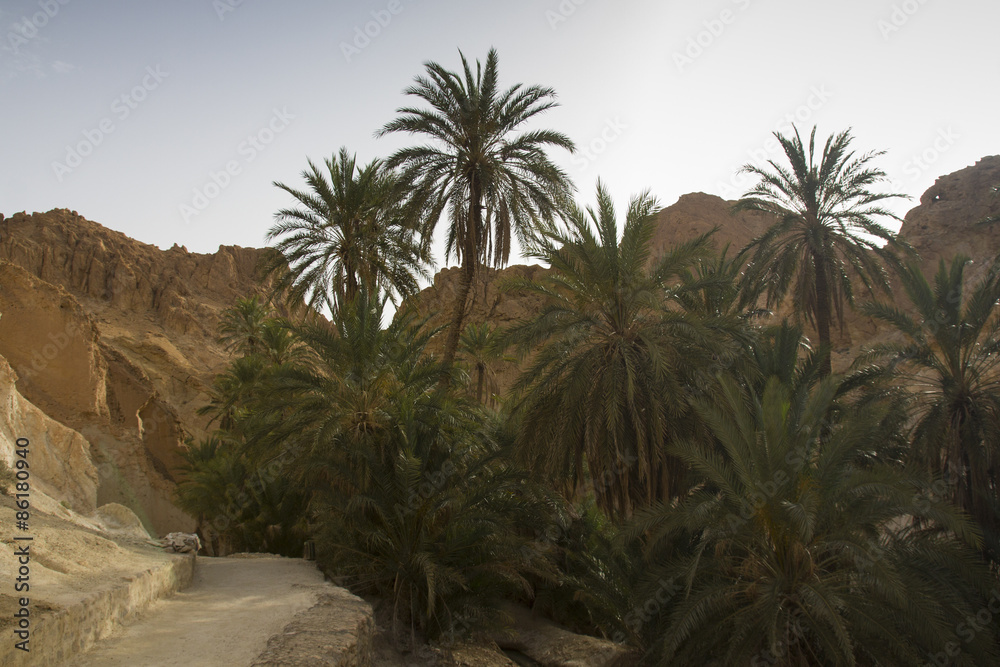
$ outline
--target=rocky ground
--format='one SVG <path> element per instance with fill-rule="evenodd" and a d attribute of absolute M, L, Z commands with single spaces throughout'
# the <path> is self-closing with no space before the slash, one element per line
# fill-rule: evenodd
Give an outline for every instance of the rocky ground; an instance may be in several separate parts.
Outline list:
<path fill-rule="evenodd" d="M 81 516 L 38 495 L 34 499 L 28 532 L 16 533 L 10 528 L 14 525 L 15 509 L 12 497 L 0 496 L 0 523 L 5 529 L 0 539 L 0 571 L 5 575 L 0 595 L 0 631 L 6 636 L 17 602 L 13 585 L 7 575 L 19 570 L 15 555 L 15 535 L 30 536 L 30 610 L 36 621 L 49 614 L 80 602 L 96 591 L 115 585 L 140 572 L 161 565 L 170 559 L 161 549 L 148 545 L 148 537 L 132 514 L 133 522 L 121 521 L 115 509 L 106 509 L 90 517 Z M 40 504 L 47 507 L 47 512 L 37 510 Z"/>

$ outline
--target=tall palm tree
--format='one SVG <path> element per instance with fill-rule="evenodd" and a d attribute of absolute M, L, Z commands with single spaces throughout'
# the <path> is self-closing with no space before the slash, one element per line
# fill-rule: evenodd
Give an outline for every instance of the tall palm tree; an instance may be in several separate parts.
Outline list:
<path fill-rule="evenodd" d="M 498 86 L 498 56 L 495 49 L 489 50 L 484 67 L 477 60 L 475 73 L 461 52 L 463 72 L 454 73 L 433 62 L 425 63 L 426 75 L 416 77 L 414 85 L 403 91 L 426 102 L 430 108 L 405 107 L 398 109 L 399 117 L 386 124 L 376 136 L 402 131 L 429 139 L 430 143 L 401 149 L 387 160 L 389 167 L 401 167 L 404 181 L 415 184 L 411 199 L 426 213 L 425 237 L 429 238 L 445 211 L 448 219 L 447 256 L 454 254 L 463 266 L 443 356 L 443 383 L 448 381 L 465 320 L 471 288 L 479 266 L 488 263 L 500 268 L 508 262 L 514 236 L 527 248 L 537 227 L 551 221 L 567 201 L 572 187 L 566 174 L 549 160 L 544 150 L 553 146 L 573 151 L 574 143 L 562 133 L 549 130 L 518 131 L 538 115 L 556 106 L 552 88 L 516 85 L 502 91 Z"/>
<path fill-rule="evenodd" d="M 267 236 L 268 241 L 279 239 L 275 246 L 277 250 L 265 267 L 268 273 L 276 276 L 276 290 L 287 290 L 288 302 L 295 303 L 305 300 L 313 307 L 330 306 L 354 299 L 363 285 L 373 292 L 385 290 L 393 300 L 417 292 L 419 278 L 427 278 L 428 248 L 419 241 L 416 227 L 402 203 L 404 188 L 399 176 L 377 159 L 359 169 L 354 156 L 342 147 L 338 154 L 325 161 L 326 174 L 311 161 L 302 175 L 308 186 L 308 190 L 297 190 L 281 183 L 274 184 L 294 197 L 299 206 L 280 210 Z"/>
<path fill-rule="evenodd" d="M 664 581 L 674 586 L 665 612 L 644 630 L 650 664 L 799 665 L 925 665 L 932 654 L 955 656 L 955 664 L 993 664 L 996 658 L 995 638 L 990 630 L 967 638 L 955 620 L 974 615 L 989 594 L 989 577 L 972 548 L 979 541 L 975 526 L 954 507 L 939 499 L 915 503 L 931 486 L 909 475 L 884 452 L 904 420 L 893 405 L 875 404 L 838 411 L 833 402 L 839 388 L 830 376 L 809 388 L 808 383 L 791 387 L 773 375 L 759 391 L 730 377 L 722 378 L 718 400 L 695 400 L 696 410 L 712 431 L 713 443 L 683 442 L 674 451 L 702 482 L 677 503 L 661 503 L 638 513 L 630 534 L 645 540 L 645 558 L 649 571 L 644 591 L 651 594 Z M 916 514 L 927 521 L 921 526 L 909 521 Z"/>
<path fill-rule="evenodd" d="M 521 452 L 541 470 L 559 477 L 568 476 L 573 487 L 590 475 L 599 507 L 618 516 L 630 514 L 633 508 L 676 493 L 681 466 L 672 465 L 664 452 L 683 411 L 684 367 L 710 362 L 714 340 L 699 318 L 665 306 L 673 297 L 666 284 L 707 250 L 707 235 L 675 248 L 651 263 L 650 246 L 658 207 L 655 199 L 645 193 L 631 200 L 620 243 L 613 202 L 601 183 L 597 189 L 597 209 L 575 210 L 568 217 L 571 234 L 553 234 L 539 257 L 554 269 L 539 281 L 523 281 L 513 286 L 545 296 L 548 303 L 537 316 L 508 330 L 507 340 L 523 353 L 538 350 L 513 389 L 524 393 L 518 408 L 523 411 Z"/>
<path fill-rule="evenodd" d="M 891 303 L 865 304 L 865 312 L 885 322 L 903 334 L 903 341 L 873 345 L 855 364 L 872 363 L 895 384 L 912 391 L 918 420 L 913 434 L 915 449 L 923 464 L 939 475 L 950 491 L 946 495 L 976 519 L 984 529 L 988 556 L 1000 564 L 1000 371 L 1000 258 L 996 259 L 985 276 L 969 290 L 965 290 L 965 268 L 971 261 L 959 254 L 947 266 L 942 258 L 932 286 L 916 263 L 909 263 L 899 277 L 913 308 L 912 314 Z"/>
<path fill-rule="evenodd" d="M 820 349 L 828 351 L 831 343 L 831 325 L 834 320 L 843 325 L 844 303 L 853 303 L 852 278 L 859 278 L 868 290 L 888 290 L 888 267 L 898 267 L 899 263 L 891 251 L 905 247 L 878 219 L 900 220 L 897 216 L 882 206 L 882 202 L 901 195 L 879 192 L 872 188 L 887 179 L 884 172 L 869 164 L 884 152 L 869 152 L 857 157 L 849 148 L 853 138 L 849 129 L 828 138 L 820 155 L 816 154 L 816 126 L 812 131 L 807 149 L 794 125 L 794 137 L 775 133 L 788 161 L 787 167 L 769 159 L 767 168 L 748 163 L 742 170 L 760 178 L 758 184 L 746 192 L 733 209 L 759 211 L 777 219 L 762 235 L 752 241 L 741 253 L 749 263 L 746 280 L 750 284 L 766 284 L 768 306 L 779 304 L 791 287 L 799 314 L 815 325 Z M 830 375 L 831 363 L 829 357 L 823 361 L 822 374 Z"/>

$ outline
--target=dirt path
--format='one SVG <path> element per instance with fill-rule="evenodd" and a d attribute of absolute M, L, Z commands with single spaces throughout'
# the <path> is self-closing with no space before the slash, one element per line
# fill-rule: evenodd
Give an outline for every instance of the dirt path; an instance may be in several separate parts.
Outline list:
<path fill-rule="evenodd" d="M 156 666 L 220 666 L 243 667 L 250 665 L 264 649 L 269 637 L 280 632 L 295 614 L 312 606 L 325 585 L 321 574 L 312 562 L 274 557 L 250 558 L 201 558 L 197 561 L 194 581 L 189 588 L 155 604 L 136 621 L 69 663 L 75 667 Z"/>

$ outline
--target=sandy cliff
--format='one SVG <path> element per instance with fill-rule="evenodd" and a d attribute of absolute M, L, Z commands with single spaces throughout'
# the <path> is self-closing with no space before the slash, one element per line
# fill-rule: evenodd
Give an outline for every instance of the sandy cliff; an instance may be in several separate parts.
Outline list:
<path fill-rule="evenodd" d="M 177 246 L 166 251 L 138 242 L 64 209 L 42 214 L 18 214 L 0 221 L 0 350 L 17 375 L 17 391 L 53 419 L 87 439 L 91 461 L 98 471 L 96 504 L 115 502 L 131 507 L 155 533 L 193 529 L 194 522 L 172 504 L 183 438 L 203 435 L 208 422 L 195 411 L 202 406 L 213 375 L 224 366 L 226 355 L 214 340 L 220 312 L 259 285 L 254 272 L 263 250 L 224 246 L 215 254 L 193 254 Z"/>

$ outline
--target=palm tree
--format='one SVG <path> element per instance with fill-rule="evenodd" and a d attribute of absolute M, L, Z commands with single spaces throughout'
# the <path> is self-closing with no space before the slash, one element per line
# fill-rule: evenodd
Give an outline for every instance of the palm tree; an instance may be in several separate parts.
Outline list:
<path fill-rule="evenodd" d="M 892 384 L 907 388 L 914 397 L 917 423 L 913 434 L 914 449 L 923 465 L 941 476 L 951 500 L 973 516 L 985 530 L 988 557 L 1000 563 L 1000 367 L 1000 258 L 996 259 L 985 276 L 967 292 L 964 287 L 966 267 L 970 258 L 958 255 L 947 266 L 942 258 L 932 286 L 915 263 L 909 263 L 899 277 L 914 310 L 912 315 L 892 303 L 865 304 L 865 312 L 889 324 L 903 335 L 903 341 L 879 344 L 869 348 L 855 364 L 876 363 L 875 370 L 888 377 Z M 872 376 L 872 367 L 863 371 Z"/>
<path fill-rule="evenodd" d="M 360 593 L 380 595 L 392 610 L 393 624 L 437 635 L 454 633 L 487 620 L 496 626 L 501 616 L 496 606 L 501 595 L 523 594 L 531 589 L 525 573 L 546 570 L 545 557 L 522 563 L 521 548 L 526 540 L 518 527 L 541 524 L 544 505 L 533 493 L 525 477 L 498 448 L 484 413 L 448 391 L 434 391 L 440 376 L 439 364 L 425 349 L 433 332 L 409 310 L 400 311 L 387 327 L 381 324 L 385 296 L 370 295 L 363 286 L 355 299 L 336 308 L 332 327 L 316 322 L 296 329 L 311 352 L 310 363 L 276 368 L 263 387 L 258 406 L 281 414 L 280 424 L 262 417 L 272 449 L 287 454 L 293 483 L 311 495 L 309 511 L 321 566 Z"/>
<path fill-rule="evenodd" d="M 356 455 L 342 458 L 334 470 L 333 492 L 319 492 L 315 506 L 320 564 L 330 573 L 341 577 L 359 594 L 378 595 L 392 612 L 394 630 L 405 622 L 412 630 L 452 640 L 461 639 L 466 629 L 495 628 L 505 620 L 498 603 L 505 599 L 532 593 L 529 576 L 555 578 L 544 554 L 533 552 L 522 528 L 526 525 L 545 525 L 549 515 L 545 495 L 489 441 L 488 426 L 475 413 L 446 402 L 418 420 L 413 412 L 404 412 L 398 425 L 399 455 L 384 461 L 361 441 L 343 444 L 356 449 Z"/>
<path fill-rule="evenodd" d="M 302 470 L 308 484 L 326 485 L 329 471 L 344 453 L 342 443 L 362 441 L 384 461 L 391 461 L 398 452 L 397 425 L 403 418 L 401 411 L 412 409 L 417 399 L 432 390 L 440 375 L 439 366 L 431 355 L 425 353 L 427 342 L 434 331 L 419 330 L 426 320 L 418 320 L 410 310 L 401 310 L 387 327 L 381 325 L 385 296 L 376 296 L 362 288 L 355 299 L 335 309 L 332 327 L 320 322 L 297 327 L 297 333 L 310 352 L 310 363 L 277 368 L 269 378 L 263 402 L 272 410 L 283 414 L 281 422 L 269 435 L 282 449 L 293 448 L 304 463 Z"/>
<path fill-rule="evenodd" d="M 337 155 L 325 161 L 327 175 L 309 160 L 309 169 L 302 173 L 309 190 L 297 190 L 281 183 L 274 184 L 293 196 L 300 206 L 280 210 L 267 236 L 268 241 L 279 239 L 275 246 L 277 250 L 265 267 L 267 273 L 276 276 L 275 291 L 287 290 L 288 301 L 295 304 L 306 298 L 309 305 L 334 307 L 330 299 L 340 303 L 354 299 L 363 284 L 373 293 L 384 289 L 393 300 L 417 292 L 419 278 L 427 278 L 428 249 L 418 241 L 415 228 L 402 203 L 404 188 L 399 176 L 378 160 L 358 169 L 355 157 L 342 147 Z"/>
<path fill-rule="evenodd" d="M 585 464 L 595 487 L 597 503 L 607 513 L 627 516 L 634 507 L 677 493 L 681 470 L 665 456 L 665 445 L 674 436 L 683 408 L 684 367 L 709 363 L 716 341 L 700 319 L 665 305 L 673 297 L 666 284 L 707 249 L 707 235 L 673 249 L 654 263 L 649 254 L 658 203 L 646 193 L 631 199 L 620 243 L 614 206 L 605 188 L 598 182 L 597 209 L 575 210 L 568 217 L 571 235 L 553 234 L 539 257 L 554 269 L 537 282 L 523 281 L 512 286 L 545 296 L 548 305 L 534 318 L 508 329 L 507 340 L 523 353 L 538 350 L 513 389 L 523 393 L 518 409 L 523 411 L 522 454 L 541 470 L 559 478 L 568 475 L 574 488 L 585 476 Z"/>
<path fill-rule="evenodd" d="M 859 278 L 868 290 L 888 290 L 888 267 L 897 267 L 899 263 L 889 251 L 906 247 L 878 219 L 900 220 L 897 216 L 881 206 L 881 202 L 901 195 L 877 192 L 872 188 L 887 178 L 884 172 L 869 164 L 883 152 L 870 152 L 857 157 L 848 149 L 853 138 L 849 129 L 828 138 L 821 155 L 816 156 L 816 127 L 812 131 L 807 151 L 794 125 L 794 137 L 775 134 L 789 163 L 787 167 L 769 159 L 769 168 L 747 163 L 742 170 L 760 178 L 760 182 L 745 194 L 733 209 L 759 211 L 777 219 L 762 235 L 752 241 L 741 253 L 749 263 L 746 278 L 747 284 L 767 284 L 767 306 L 777 305 L 792 288 L 797 313 L 815 325 L 820 349 L 830 351 L 831 325 L 835 318 L 843 326 L 844 302 L 853 303 L 852 277 Z M 822 374 L 830 375 L 831 361 L 823 360 Z"/>
<path fill-rule="evenodd" d="M 745 264 L 738 258 L 728 256 L 729 245 L 726 245 L 718 255 L 698 258 L 693 267 L 682 272 L 680 276 L 686 288 L 676 296 L 686 312 L 699 314 L 707 318 L 736 318 L 751 324 L 755 319 L 771 314 L 770 311 L 754 307 L 765 287 L 759 284 L 749 285 L 741 280 Z"/>
<path fill-rule="evenodd" d="M 643 538 L 649 574 L 637 597 L 643 599 L 665 581 L 674 586 L 665 612 L 644 630 L 650 664 L 798 665 L 924 665 L 929 656 L 954 650 L 957 664 L 995 664 L 996 642 L 990 631 L 966 638 L 954 620 L 974 615 L 989 594 L 989 577 L 971 548 L 979 541 L 975 526 L 956 509 L 942 501 L 914 502 L 931 486 L 909 475 L 886 452 L 886 445 L 898 439 L 904 416 L 894 405 L 878 404 L 836 409 L 837 384 L 831 378 L 791 387 L 772 375 L 759 391 L 728 376 L 720 380 L 721 394 L 716 400 L 695 400 L 695 410 L 712 431 L 713 442 L 686 442 L 673 449 L 701 482 L 678 503 L 662 502 L 637 514 L 630 536 Z M 926 520 L 921 526 L 908 520 L 914 515 Z"/>
<path fill-rule="evenodd" d="M 241 355 L 248 355 L 260 352 L 263 344 L 262 339 L 265 322 L 272 318 L 274 314 L 270 307 L 256 295 L 238 298 L 233 306 L 223 311 L 219 327 L 219 336 L 218 340 L 225 348 L 229 352 Z"/>
<path fill-rule="evenodd" d="M 471 288 L 479 267 L 487 263 L 499 268 L 509 261 L 513 235 L 527 248 L 537 227 L 550 221 L 567 201 L 572 187 L 565 173 L 549 160 L 544 149 L 553 146 L 573 151 L 575 145 L 563 134 L 549 130 L 517 131 L 527 122 L 556 105 L 552 88 L 516 85 L 502 91 L 498 87 L 498 56 L 494 49 L 489 50 L 484 68 L 477 60 L 475 74 L 461 52 L 463 73 L 454 73 L 433 62 L 425 63 L 426 77 L 418 76 L 405 93 L 423 99 L 431 108 L 406 107 L 398 109 L 399 117 L 385 125 L 376 135 L 403 132 L 428 138 L 431 143 L 399 150 L 386 161 L 390 167 L 401 167 L 404 182 L 415 184 L 411 199 L 426 215 L 425 237 L 429 237 L 445 211 L 448 217 L 447 256 L 455 255 L 463 267 L 444 351 L 442 383 L 447 383 L 463 330 Z"/>
<path fill-rule="evenodd" d="M 460 356 L 466 359 L 471 365 L 475 372 L 476 382 L 476 402 L 484 405 L 484 395 L 488 391 L 489 397 L 485 404 L 495 405 L 495 395 L 498 390 L 496 366 L 498 362 L 513 361 L 509 358 L 504 356 L 504 351 L 502 346 L 500 332 L 486 321 L 479 324 L 470 323 L 460 338 Z"/>

